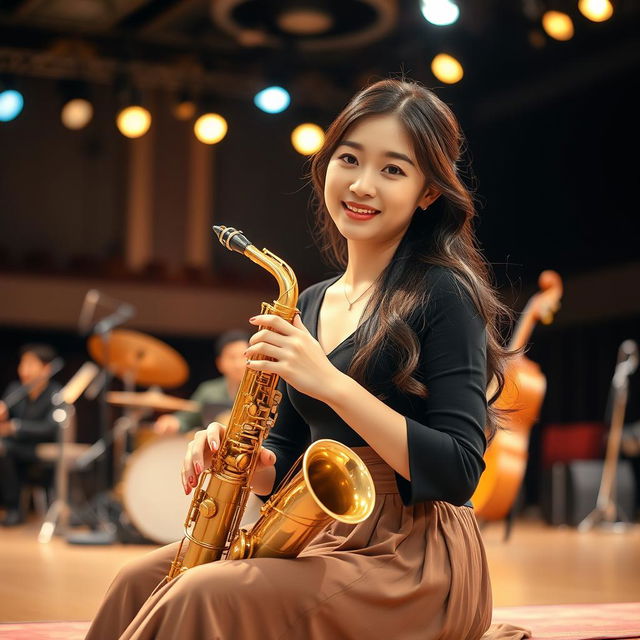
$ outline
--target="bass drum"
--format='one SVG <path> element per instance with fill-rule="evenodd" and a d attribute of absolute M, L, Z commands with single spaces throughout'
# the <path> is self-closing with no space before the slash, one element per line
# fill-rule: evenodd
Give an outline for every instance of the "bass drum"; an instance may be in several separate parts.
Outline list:
<path fill-rule="evenodd" d="M 184 435 L 168 435 L 148 442 L 134 451 L 127 460 L 122 481 L 122 501 L 125 512 L 131 522 L 142 535 L 152 541 L 161 544 L 167 544 L 180 540 L 184 535 L 184 523 L 191 504 L 193 492 L 185 496 L 180 477 L 180 472 L 188 443 L 191 437 Z M 255 522 L 259 516 L 262 501 L 251 493 L 242 521 L 242 526 Z"/>

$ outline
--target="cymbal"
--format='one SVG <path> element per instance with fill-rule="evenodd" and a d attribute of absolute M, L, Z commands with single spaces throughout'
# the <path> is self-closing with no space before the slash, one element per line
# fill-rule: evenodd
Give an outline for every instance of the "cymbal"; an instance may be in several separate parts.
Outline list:
<path fill-rule="evenodd" d="M 175 387 L 184 383 L 188 377 L 188 365 L 182 356 L 174 349 L 165 343 L 149 335 L 137 331 L 125 329 L 118 329 L 111 332 L 109 342 L 109 368 L 112 373 L 120 378 L 130 377 L 134 383 L 145 386 Z M 92 358 L 100 364 L 104 365 L 104 344 L 100 335 L 92 335 L 88 340 L 88 350 Z"/>
<path fill-rule="evenodd" d="M 106 393 L 106 398 L 108 403 L 113 405 L 134 408 L 148 408 L 160 411 L 187 411 L 196 412 L 200 411 L 201 407 L 200 403 L 164 394 L 158 391 L 130 392 L 111 391 Z"/>

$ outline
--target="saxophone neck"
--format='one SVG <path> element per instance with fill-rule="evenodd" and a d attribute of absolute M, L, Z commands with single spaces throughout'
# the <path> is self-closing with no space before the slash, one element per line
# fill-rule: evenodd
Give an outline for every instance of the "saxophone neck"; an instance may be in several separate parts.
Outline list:
<path fill-rule="evenodd" d="M 244 251 L 244 255 L 271 273 L 277 281 L 279 288 L 279 296 L 274 302 L 274 306 L 276 313 L 291 322 L 296 312 L 296 307 L 298 299 L 298 286 L 296 277 L 290 266 L 274 254 L 265 249 L 259 250 L 253 245 L 249 244 Z"/>

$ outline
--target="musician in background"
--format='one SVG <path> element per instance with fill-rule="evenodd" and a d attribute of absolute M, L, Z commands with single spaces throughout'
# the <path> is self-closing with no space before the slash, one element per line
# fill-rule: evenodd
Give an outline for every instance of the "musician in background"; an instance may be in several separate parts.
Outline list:
<path fill-rule="evenodd" d="M 57 432 L 57 424 L 52 417 L 53 409 L 52 396 L 60 390 L 60 385 L 51 379 L 51 364 L 57 354 L 51 346 L 44 344 L 27 344 L 20 349 L 20 359 L 18 367 L 19 382 L 15 381 L 9 385 L 0 402 L 0 497 L 6 512 L 4 518 L 0 523 L 4 526 L 14 526 L 23 522 L 25 515 L 20 509 L 20 494 L 28 466 L 36 460 L 35 450 L 37 443 L 55 441 Z M 27 387 L 26 392 L 21 398 L 20 387 Z"/>
<path fill-rule="evenodd" d="M 190 399 L 204 407 L 208 405 L 216 405 L 231 408 L 245 371 L 246 359 L 244 352 L 249 345 L 249 334 L 242 330 L 230 330 L 220 335 L 215 344 L 215 364 L 222 377 L 206 381 L 200 384 Z M 175 413 L 160 416 L 154 424 L 154 429 L 157 433 L 168 434 L 183 432 L 203 427 L 204 423 L 202 411 L 198 412 L 179 411 Z"/>

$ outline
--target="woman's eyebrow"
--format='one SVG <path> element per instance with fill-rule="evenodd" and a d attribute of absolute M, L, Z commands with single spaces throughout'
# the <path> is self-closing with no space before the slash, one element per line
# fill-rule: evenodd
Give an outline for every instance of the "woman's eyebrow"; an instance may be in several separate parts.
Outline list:
<path fill-rule="evenodd" d="M 387 151 L 383 154 L 385 157 L 397 159 L 405 161 L 411 165 L 415 167 L 415 163 L 406 155 L 402 153 L 394 151 Z M 341 141 L 339 146 L 345 146 L 353 148 L 361 151 L 364 150 L 363 145 L 357 142 L 348 140 Z"/>

